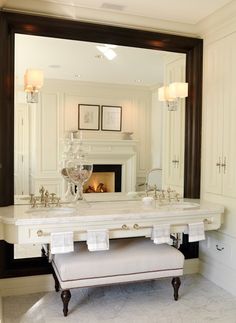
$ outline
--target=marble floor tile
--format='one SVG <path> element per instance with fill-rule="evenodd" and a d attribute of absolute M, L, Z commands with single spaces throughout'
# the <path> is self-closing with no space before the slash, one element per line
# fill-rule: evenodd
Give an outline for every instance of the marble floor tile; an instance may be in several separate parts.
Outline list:
<path fill-rule="evenodd" d="M 206 322 L 229 323 L 236 323 L 236 298 L 200 275 L 187 275 L 182 278 L 182 283 L 180 289 L 180 297 L 177 302 L 173 300 L 173 290 L 171 284 L 171 279 L 164 279 L 156 281 L 152 281 L 103 287 L 75 289 L 71 291 L 72 297 L 69 306 L 69 314 L 67 318 L 64 318 L 62 312 L 62 303 L 60 297 L 60 293 L 53 292 L 47 293 L 40 293 L 28 295 L 7 297 L 3 298 L 3 307 L 4 323 L 59 323 L 63 322 L 72 323 L 96 323 L 100 322 L 107 323 L 186 323 L 202 323 Z"/>

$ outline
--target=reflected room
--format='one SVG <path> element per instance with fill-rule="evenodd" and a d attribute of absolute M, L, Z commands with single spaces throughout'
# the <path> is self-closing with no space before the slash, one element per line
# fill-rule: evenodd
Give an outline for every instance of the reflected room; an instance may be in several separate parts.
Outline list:
<path fill-rule="evenodd" d="M 83 189 L 83 194 L 121 192 L 127 194 L 138 191 L 144 191 L 147 180 L 159 190 L 171 188 L 183 196 L 184 170 L 184 136 L 185 100 L 179 100 L 174 109 L 167 97 L 160 96 L 159 89 L 177 82 L 185 82 L 185 54 L 121 46 L 44 37 L 16 34 L 15 39 L 15 145 L 14 176 L 15 204 L 28 204 L 31 196 L 40 196 L 41 187 L 65 202 L 69 184 L 61 174 L 63 155 L 69 140 L 79 143 L 94 167 L 94 173 Z M 39 256 L 41 251 L 39 246 L 24 247 L 15 245 L 15 258 Z M 29 71 L 37 71 L 38 75 L 29 75 Z M 109 168 L 117 165 L 116 170 Z M 149 172 L 154 169 L 159 171 Z M 99 170 L 103 166 L 104 171 Z"/>

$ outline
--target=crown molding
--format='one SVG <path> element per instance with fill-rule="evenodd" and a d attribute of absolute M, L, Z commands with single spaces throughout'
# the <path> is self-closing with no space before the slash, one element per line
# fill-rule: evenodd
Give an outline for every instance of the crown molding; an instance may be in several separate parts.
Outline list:
<path fill-rule="evenodd" d="M 18 1 L 10 0 L 0 0 L 0 7 L 5 11 L 10 11 L 38 15 L 74 20 L 97 23 L 121 27 L 125 27 L 145 30 L 159 32 L 169 33 L 177 35 L 193 37 L 197 37 L 195 25 L 158 19 L 144 17 L 144 16 L 128 14 L 124 12 L 116 12 L 109 10 L 98 10 L 70 4 L 59 4 L 49 0 L 42 1 L 32 0 L 24 0 Z"/>
<path fill-rule="evenodd" d="M 231 2 L 199 22 L 196 26 L 196 33 L 205 39 L 207 38 L 212 40 L 223 37 L 224 31 L 224 30 L 229 29 L 230 29 L 230 26 L 236 22 L 236 1 Z"/>

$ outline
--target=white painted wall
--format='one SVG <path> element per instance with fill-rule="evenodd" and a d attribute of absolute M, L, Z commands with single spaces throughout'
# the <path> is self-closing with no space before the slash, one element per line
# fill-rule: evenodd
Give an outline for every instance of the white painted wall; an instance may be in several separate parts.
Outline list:
<path fill-rule="evenodd" d="M 220 20 L 220 13 L 208 20 L 204 21 L 204 62 L 203 104 L 202 159 L 202 168 L 201 197 L 207 200 L 219 203 L 225 206 L 224 223 L 218 232 L 208 233 L 206 241 L 200 243 L 200 247 L 201 273 L 212 281 L 236 295 L 236 262 L 235 258 L 236 250 L 236 197 L 228 197 L 232 192 L 223 189 L 224 174 L 222 172 L 222 177 L 217 179 L 215 174 L 211 174 L 212 184 L 212 190 L 207 180 L 210 171 L 212 172 L 207 161 L 207 151 L 214 148 L 222 152 L 229 147 L 230 143 L 235 141 L 235 118 L 233 117 L 234 107 L 230 110 L 229 107 L 235 100 L 235 84 L 231 73 L 236 65 L 236 58 L 234 54 L 235 47 L 236 23 L 236 3 L 230 5 L 231 11 L 222 11 L 222 15 Z M 223 117 L 212 120 L 208 112 L 211 106 L 217 106 L 219 104 L 219 111 L 224 114 L 225 109 L 229 110 L 232 116 L 226 123 Z M 233 155 L 234 145 L 229 153 L 231 158 L 230 163 L 235 165 L 236 161 Z M 208 65 L 214 61 L 216 66 L 211 70 Z M 214 85 L 215 95 L 210 93 L 210 87 L 212 91 L 212 85 Z M 218 143 L 216 143 L 213 127 L 218 137 Z M 212 26 L 218 21 L 217 27 L 209 29 L 207 28 Z M 234 178 L 235 170 L 232 170 L 231 183 Z M 235 192 L 236 182 L 232 184 Z M 213 123 L 209 130 L 209 122 Z M 232 19 L 222 20 L 227 17 Z M 228 138 L 226 143 L 223 139 Z M 214 185 L 214 175 L 216 180 Z"/>

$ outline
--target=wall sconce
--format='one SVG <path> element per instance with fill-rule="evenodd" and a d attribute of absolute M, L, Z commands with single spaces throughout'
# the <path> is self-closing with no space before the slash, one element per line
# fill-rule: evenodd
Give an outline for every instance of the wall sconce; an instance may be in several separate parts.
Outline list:
<path fill-rule="evenodd" d="M 38 101 L 38 94 L 39 90 L 43 85 L 43 78 L 44 80 L 43 72 L 44 71 L 40 70 L 27 69 L 25 74 L 24 77 L 24 89 L 26 93 L 26 97 L 27 103 L 37 103 Z"/>
<path fill-rule="evenodd" d="M 166 103 L 169 111 L 176 111 L 178 107 L 179 101 L 179 99 L 184 98 L 188 96 L 188 83 L 182 82 L 176 82 L 172 83 L 168 86 L 164 86 L 158 89 L 158 97 L 159 101 L 167 102 Z"/>

